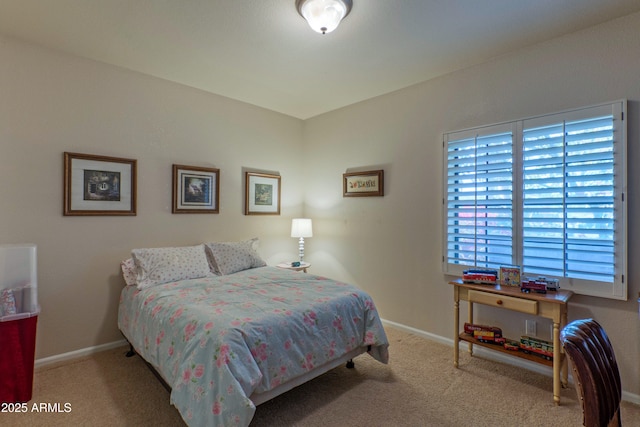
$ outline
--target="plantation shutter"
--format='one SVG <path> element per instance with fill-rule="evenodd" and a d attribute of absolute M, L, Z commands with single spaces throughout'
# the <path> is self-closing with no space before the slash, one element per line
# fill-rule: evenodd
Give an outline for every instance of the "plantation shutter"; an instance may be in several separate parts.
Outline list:
<path fill-rule="evenodd" d="M 497 268 L 501 265 L 513 264 L 513 133 L 510 126 L 485 128 L 482 133 L 467 134 L 463 133 L 448 134 L 445 141 L 446 147 L 447 180 L 446 185 L 446 213 L 447 217 L 446 236 L 446 265 L 453 268 L 444 268 L 450 272 L 461 271 L 463 266 L 477 266 Z"/>
<path fill-rule="evenodd" d="M 612 283 L 615 277 L 614 264 L 615 241 L 614 228 L 615 215 L 614 134 L 614 117 L 610 108 L 598 111 L 585 110 L 572 114 L 578 118 L 556 116 L 523 122 L 523 267 L 528 273 Z"/>

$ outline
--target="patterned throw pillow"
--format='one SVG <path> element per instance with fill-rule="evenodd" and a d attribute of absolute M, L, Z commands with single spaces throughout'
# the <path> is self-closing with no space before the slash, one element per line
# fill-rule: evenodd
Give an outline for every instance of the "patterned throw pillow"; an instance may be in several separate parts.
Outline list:
<path fill-rule="evenodd" d="M 213 271 L 218 275 L 225 275 L 252 268 L 265 266 L 266 262 L 261 258 L 257 252 L 259 244 L 258 238 L 254 238 L 246 241 L 236 242 L 223 242 L 207 243 L 207 247 Z"/>
<path fill-rule="evenodd" d="M 138 289 L 142 289 L 152 286 L 164 283 L 187 279 L 191 279 L 211 276 L 211 272 L 207 260 L 203 244 L 195 246 L 185 247 L 151 248 L 137 249 L 132 250 L 132 257 L 135 263 L 137 271 L 137 285 Z"/>
<path fill-rule="evenodd" d="M 127 286 L 133 286 L 137 284 L 137 273 L 135 263 L 133 258 L 129 258 L 121 262 L 121 268 L 123 277 Z"/>

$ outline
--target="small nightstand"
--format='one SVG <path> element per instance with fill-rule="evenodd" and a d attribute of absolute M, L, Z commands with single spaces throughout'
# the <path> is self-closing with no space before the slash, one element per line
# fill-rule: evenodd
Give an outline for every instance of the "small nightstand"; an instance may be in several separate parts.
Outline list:
<path fill-rule="evenodd" d="M 286 263 L 282 263 L 275 265 L 279 268 L 290 269 L 288 270 L 302 271 L 305 273 L 307 272 L 307 268 L 310 268 L 311 264 L 306 262 L 302 262 L 301 261 L 300 266 L 296 267 L 291 266 L 291 263 L 288 263 L 284 262 Z"/>

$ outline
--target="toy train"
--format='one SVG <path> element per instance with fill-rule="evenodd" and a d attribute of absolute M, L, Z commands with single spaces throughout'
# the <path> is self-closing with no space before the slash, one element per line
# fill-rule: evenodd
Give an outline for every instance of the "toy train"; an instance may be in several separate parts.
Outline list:
<path fill-rule="evenodd" d="M 498 271 L 489 269 L 469 269 L 463 271 L 463 275 L 462 278 L 464 283 L 491 284 L 496 284 L 498 279 Z"/>
<path fill-rule="evenodd" d="M 544 277 L 540 276 L 534 279 L 528 278 L 523 281 L 520 286 L 522 292 L 528 293 L 533 292 L 539 293 L 546 294 L 547 291 L 557 291 L 559 288 L 559 283 L 558 279 L 548 279 Z"/>
<path fill-rule="evenodd" d="M 503 345 L 506 350 L 514 351 L 518 351 L 520 348 L 520 344 L 518 341 L 507 339 Z"/>
<path fill-rule="evenodd" d="M 532 337 L 528 336 L 522 336 L 520 340 L 520 349 L 525 353 L 532 353 L 536 355 L 540 356 L 548 360 L 553 360 L 554 347 L 552 342 L 547 341 Z"/>
<path fill-rule="evenodd" d="M 558 291 L 560 287 L 559 285 L 559 281 L 560 280 L 551 278 L 551 279 L 543 277 L 544 276 L 539 276 L 536 280 L 540 282 L 546 283 L 546 287 L 547 291 Z"/>
<path fill-rule="evenodd" d="M 464 326 L 464 332 L 469 335 L 471 335 L 479 341 L 487 343 L 499 344 L 503 345 L 506 340 L 502 335 L 502 330 L 499 328 L 490 326 L 465 323 Z"/>
<path fill-rule="evenodd" d="M 536 355 L 548 360 L 553 360 L 553 343 L 551 342 L 528 336 L 521 336 L 520 341 L 509 340 L 503 337 L 501 328 L 492 326 L 473 324 L 466 322 L 464 324 L 464 333 L 472 336 L 480 342 L 501 345 L 506 349 L 512 351 L 521 351 L 524 353 Z"/>
<path fill-rule="evenodd" d="M 528 293 L 534 292 L 536 293 L 547 294 L 547 288 L 545 282 L 540 282 L 536 280 L 530 279 L 531 280 L 526 280 L 522 282 L 520 286 L 521 292 Z"/>

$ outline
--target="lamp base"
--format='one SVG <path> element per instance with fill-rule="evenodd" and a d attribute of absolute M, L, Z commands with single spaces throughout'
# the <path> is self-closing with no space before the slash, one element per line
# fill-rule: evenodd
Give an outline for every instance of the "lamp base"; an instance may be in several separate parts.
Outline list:
<path fill-rule="evenodd" d="M 304 239 L 305 238 L 301 237 L 299 239 L 299 260 L 302 264 L 303 261 L 304 255 Z"/>

